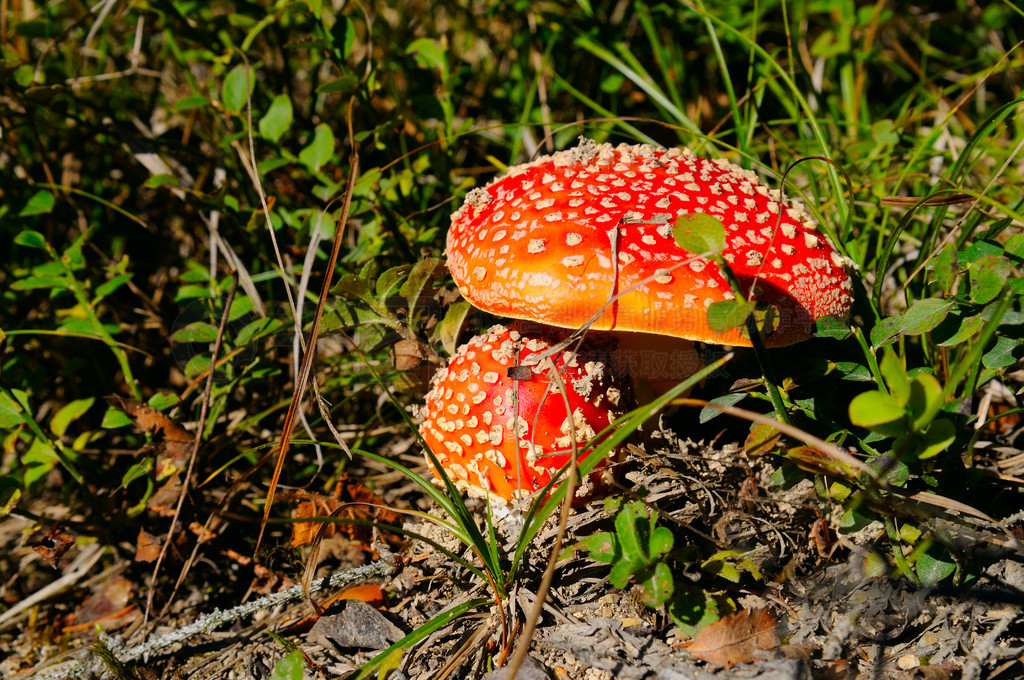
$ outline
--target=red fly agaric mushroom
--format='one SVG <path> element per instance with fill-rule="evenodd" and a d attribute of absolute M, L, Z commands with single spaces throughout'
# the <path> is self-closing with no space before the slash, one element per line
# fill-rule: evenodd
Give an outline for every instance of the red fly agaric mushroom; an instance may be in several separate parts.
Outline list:
<path fill-rule="evenodd" d="M 485 334 L 473 338 L 456 352 L 447 366 L 436 372 L 422 412 L 421 434 L 442 467 L 460 489 L 472 495 L 488 497 L 495 506 L 506 506 L 543 488 L 569 460 L 575 447 L 584 457 L 594 437 L 624 411 L 629 392 L 618 387 L 603 362 L 599 349 L 561 350 L 554 346 L 560 337 L 523 336 L 519 331 L 495 325 Z M 585 497 L 599 480 L 600 468 L 578 486 L 577 498 Z"/>
<path fill-rule="evenodd" d="M 765 330 L 767 346 L 785 346 L 812 336 L 816 320 L 828 316 L 847 317 L 852 301 L 850 277 L 845 270 L 846 263 L 798 204 L 784 202 L 779 192 L 765 187 L 753 173 L 721 160 L 705 160 L 685 150 L 659 148 L 647 145 L 601 145 L 583 138 L 578 146 L 510 169 L 507 175 L 469 193 L 465 204 L 453 215 L 447 246 L 448 264 L 464 298 L 487 312 L 574 329 L 593 319 L 592 328 L 653 333 L 719 344 L 751 346 L 741 327 L 720 334 L 708 326 L 706 310 L 714 302 L 735 297 L 714 259 L 684 250 L 673 237 L 673 225 L 682 214 L 704 213 L 717 217 L 727 229 L 724 255 L 748 300 L 773 306 L 776 325 Z"/>

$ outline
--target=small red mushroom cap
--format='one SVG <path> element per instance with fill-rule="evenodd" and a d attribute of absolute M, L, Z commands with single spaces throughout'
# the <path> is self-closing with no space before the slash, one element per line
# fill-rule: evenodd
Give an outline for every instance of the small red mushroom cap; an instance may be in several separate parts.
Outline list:
<path fill-rule="evenodd" d="M 579 327 L 604 309 L 592 328 L 649 332 L 720 344 L 751 345 L 740 328 L 718 334 L 707 325 L 706 310 L 715 301 L 733 299 L 729 285 L 712 258 L 700 257 L 678 246 L 672 232 L 676 219 L 685 214 L 706 213 L 719 219 L 727 228 L 724 256 L 750 300 L 774 306 L 777 325 L 769 330 L 767 345 L 782 347 L 812 336 L 816 320 L 826 316 L 847 317 L 852 303 L 851 284 L 845 261 L 796 202 L 784 202 L 780 193 L 763 185 L 755 174 L 722 160 L 706 160 L 684 151 L 641 145 L 615 147 L 583 139 L 577 147 L 515 167 L 488 186 L 471 191 L 464 205 L 453 215 L 447 246 L 449 266 L 463 296 L 476 306 L 494 314 L 570 328 Z M 623 293 L 612 305 L 607 302 L 618 293 Z"/>
<path fill-rule="evenodd" d="M 593 348 L 552 350 L 559 337 L 529 335 L 499 325 L 466 343 L 434 377 L 422 413 L 421 434 L 451 480 L 462 490 L 476 496 L 487 496 L 499 506 L 526 497 L 543 488 L 569 460 L 575 440 L 578 451 L 584 458 L 595 436 L 626 410 L 629 390 L 619 388 L 603 360 L 608 354 Z M 577 498 L 583 497 L 599 482 L 600 468 L 579 486 Z"/>

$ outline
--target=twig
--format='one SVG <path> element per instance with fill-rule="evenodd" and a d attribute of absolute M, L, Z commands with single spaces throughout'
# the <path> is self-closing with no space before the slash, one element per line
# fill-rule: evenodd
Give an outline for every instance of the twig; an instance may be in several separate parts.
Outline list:
<path fill-rule="evenodd" d="M 120 637 L 100 634 L 100 639 L 121 662 L 128 663 L 158 655 L 170 647 L 184 642 L 195 636 L 208 633 L 215 629 L 260 611 L 266 610 L 303 599 L 303 590 L 300 585 L 222 611 L 215 609 L 192 623 L 163 635 L 151 636 L 144 642 L 126 649 Z M 388 560 L 380 560 L 313 581 L 310 587 L 310 592 L 345 586 L 374 577 L 386 577 L 394 572 L 395 563 Z M 32 680 L 61 680 L 65 678 L 87 677 L 99 671 L 97 659 L 78 659 L 71 662 L 43 669 L 31 676 Z M 87 650 L 78 651 L 77 656 L 84 656 Z"/>

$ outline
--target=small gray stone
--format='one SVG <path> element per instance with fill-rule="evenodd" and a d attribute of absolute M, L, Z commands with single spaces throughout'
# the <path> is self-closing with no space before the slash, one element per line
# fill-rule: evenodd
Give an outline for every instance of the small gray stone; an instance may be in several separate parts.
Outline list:
<path fill-rule="evenodd" d="M 343 600 L 326 614 L 320 617 L 307 634 L 307 639 L 318 644 L 326 649 L 337 648 L 352 648 L 377 650 L 385 648 L 404 637 L 404 633 L 373 607 L 359 600 Z"/>
<path fill-rule="evenodd" d="M 550 680 L 551 677 L 544 665 L 539 662 L 531 656 L 526 656 L 516 675 L 514 680 Z M 507 680 L 507 667 L 503 667 L 492 672 L 485 676 L 483 680 Z"/>

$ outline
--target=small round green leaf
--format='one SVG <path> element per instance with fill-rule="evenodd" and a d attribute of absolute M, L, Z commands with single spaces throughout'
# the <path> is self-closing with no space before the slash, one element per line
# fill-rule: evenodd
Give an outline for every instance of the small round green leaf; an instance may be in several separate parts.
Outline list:
<path fill-rule="evenodd" d="M 956 570 L 956 566 L 944 549 L 933 545 L 928 551 L 920 555 L 916 562 L 916 571 L 923 584 L 928 586 L 934 585 L 953 574 Z"/>
<path fill-rule="evenodd" d="M 979 258 L 971 264 L 969 272 L 971 287 L 970 297 L 972 301 L 978 304 L 985 304 L 993 300 L 999 293 L 1007 282 L 1011 269 L 1009 261 L 1003 255 L 987 255 Z"/>
<path fill-rule="evenodd" d="M 724 224 L 714 216 L 703 213 L 691 213 L 682 215 L 677 219 L 673 228 L 673 235 L 677 243 L 684 249 L 696 255 L 717 254 L 725 249 L 726 232 Z"/>
<path fill-rule="evenodd" d="M 884 424 L 892 423 L 901 419 L 905 413 L 904 407 L 894 401 L 892 397 L 882 392 L 875 390 L 871 390 L 857 395 L 851 402 L 849 408 L 850 421 L 855 425 L 871 429 Z"/>
<path fill-rule="evenodd" d="M 296 650 L 278 660 L 268 680 L 303 680 L 304 672 L 304 659 L 301 651 Z"/>

